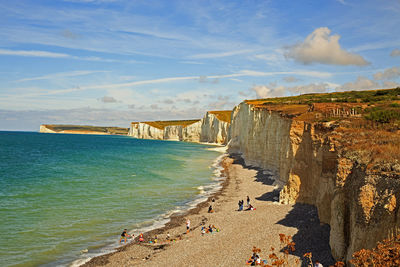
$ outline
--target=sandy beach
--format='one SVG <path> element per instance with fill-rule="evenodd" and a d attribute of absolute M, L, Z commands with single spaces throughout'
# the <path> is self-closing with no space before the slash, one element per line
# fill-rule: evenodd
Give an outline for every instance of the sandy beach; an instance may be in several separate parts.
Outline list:
<path fill-rule="evenodd" d="M 222 163 L 226 177 L 223 188 L 206 202 L 200 204 L 185 215 L 172 217 L 170 222 L 163 228 L 154 230 L 145 234 L 146 242 L 140 243 L 136 240 L 128 245 L 120 247 L 116 252 L 94 258 L 82 266 L 226 266 L 245 266 L 246 261 L 252 254 L 253 245 L 261 249 L 260 257 L 271 263 L 269 257 L 271 247 L 275 247 L 275 253 L 279 254 L 280 242 L 279 234 L 292 235 L 296 250 L 289 255 L 290 266 L 300 266 L 305 252 L 312 252 L 313 260 L 319 260 L 325 267 L 334 264 L 329 245 L 329 226 L 320 224 L 316 210 L 313 206 L 298 204 L 294 205 L 282 205 L 278 203 L 278 193 L 271 177 L 260 170 L 244 166 L 243 161 L 238 157 L 231 156 L 224 159 Z M 250 211 L 238 211 L 238 200 L 244 200 L 246 209 L 246 196 L 250 196 L 251 204 L 257 209 Z M 201 235 L 201 226 L 215 225 L 220 231 Z M 191 230 L 187 234 L 185 223 L 188 218 L 191 222 Z M 156 234 L 158 238 L 158 244 L 148 243 Z M 214 213 L 207 213 L 209 205 L 213 205 Z M 174 241 L 165 240 L 168 232 Z M 294 264 L 296 259 L 300 260 L 299 264 Z M 216 202 L 211 202 L 213 197 Z"/>

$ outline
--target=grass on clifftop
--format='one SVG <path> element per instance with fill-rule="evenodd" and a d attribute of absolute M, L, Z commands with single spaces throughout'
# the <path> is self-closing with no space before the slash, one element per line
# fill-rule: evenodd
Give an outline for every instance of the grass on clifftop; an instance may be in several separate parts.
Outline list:
<path fill-rule="evenodd" d="M 208 113 L 212 114 L 216 116 L 218 120 L 230 123 L 231 121 L 231 116 L 232 110 L 224 110 L 220 111 L 209 111 Z"/>
<path fill-rule="evenodd" d="M 313 122 L 318 121 L 349 120 L 357 120 L 356 125 L 360 125 L 364 124 L 368 129 L 371 125 L 376 128 L 380 124 L 384 128 L 400 129 L 400 87 L 392 89 L 340 92 L 317 94 L 307 94 L 290 97 L 282 97 L 251 100 L 245 100 L 246 103 L 258 108 L 277 111 L 286 116 L 300 120 Z"/>
<path fill-rule="evenodd" d="M 141 122 L 151 126 L 159 129 L 162 130 L 166 127 L 169 126 L 179 126 L 186 127 L 190 125 L 199 121 L 201 120 L 199 119 L 196 119 L 192 120 L 180 120 L 162 121 L 149 121 Z"/>
<path fill-rule="evenodd" d="M 56 132 L 69 131 L 73 131 L 80 132 L 78 131 L 87 132 L 99 132 L 111 134 L 122 135 L 127 135 L 129 128 L 113 127 L 92 126 L 80 125 L 43 125 L 47 128 Z"/>
<path fill-rule="evenodd" d="M 327 102 L 348 103 L 376 103 L 382 101 L 399 100 L 400 92 L 400 87 L 396 87 L 398 88 L 390 89 L 373 90 L 365 91 L 355 91 L 339 92 L 315 94 L 305 94 L 297 96 L 285 97 L 281 97 L 261 99 L 251 100 L 245 100 L 246 103 L 251 104 L 300 104 L 323 103 Z"/>
<path fill-rule="evenodd" d="M 330 132 L 330 136 L 347 157 L 363 163 L 369 171 L 390 172 L 400 173 L 400 87 L 394 89 L 342 92 L 319 94 L 309 94 L 297 96 L 251 100 L 244 101 L 256 109 L 265 109 L 278 112 L 281 116 L 311 123 L 329 123 L 329 127 L 325 129 Z"/>

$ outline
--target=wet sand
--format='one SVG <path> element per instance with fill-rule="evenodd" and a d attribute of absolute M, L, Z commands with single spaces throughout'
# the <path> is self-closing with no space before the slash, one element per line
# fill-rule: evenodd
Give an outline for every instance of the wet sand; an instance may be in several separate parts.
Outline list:
<path fill-rule="evenodd" d="M 300 266 L 305 252 L 312 252 L 314 260 L 319 260 L 325 267 L 334 263 L 330 252 L 329 241 L 329 225 L 320 225 L 316 210 L 313 206 L 299 204 L 293 205 L 282 205 L 277 202 L 279 194 L 277 189 L 273 184 L 273 179 L 261 170 L 244 166 L 243 161 L 238 157 L 231 156 L 224 159 L 222 163 L 227 177 L 221 190 L 205 202 L 181 216 L 173 216 L 168 224 L 164 227 L 144 234 L 146 242 L 139 243 L 136 238 L 134 242 L 120 248 L 115 252 L 94 258 L 82 266 L 226 266 L 245 266 L 245 262 L 252 254 L 253 245 L 261 249 L 259 255 L 270 263 L 269 255 L 272 246 L 279 255 L 280 243 L 279 234 L 291 235 L 296 245 L 296 250 L 289 255 L 290 266 Z M 252 211 L 238 211 L 238 201 L 243 199 L 246 207 L 246 195 L 250 196 L 251 204 L 257 209 Z M 215 225 L 221 231 L 201 235 L 201 226 Z M 191 231 L 186 233 L 186 218 L 191 220 Z M 159 243 L 155 244 L 147 242 L 157 234 Z M 207 213 L 209 205 L 213 205 L 214 213 Z M 166 234 L 169 233 L 173 241 L 166 241 Z M 295 264 L 296 259 L 301 263 Z M 211 202 L 213 197 L 216 202 Z"/>

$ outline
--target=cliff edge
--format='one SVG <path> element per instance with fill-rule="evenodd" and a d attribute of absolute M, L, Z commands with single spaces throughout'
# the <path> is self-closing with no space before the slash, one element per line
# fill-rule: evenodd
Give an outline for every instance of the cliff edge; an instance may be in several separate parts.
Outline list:
<path fill-rule="evenodd" d="M 355 93 L 349 91 L 347 96 L 342 93 L 341 97 L 346 98 L 346 102 L 334 95 L 325 94 L 321 102 L 320 95 L 300 96 L 306 99 L 286 98 L 246 101 L 237 106 L 233 111 L 229 137 L 230 141 L 228 152 L 242 155 L 246 164 L 262 168 L 274 173 L 281 188 L 279 201 L 286 204 L 303 203 L 315 205 L 318 209 L 320 221 L 330 225 L 330 244 L 333 256 L 337 259 L 348 261 L 356 250 L 375 247 L 377 242 L 387 237 L 400 226 L 399 207 L 398 200 L 400 196 L 400 136 L 399 132 L 400 108 L 399 100 L 400 88 L 396 89 L 362 92 L 356 93 L 361 95 L 366 94 L 370 101 L 360 101 L 358 96 L 354 98 L 354 102 L 348 102 Z"/>

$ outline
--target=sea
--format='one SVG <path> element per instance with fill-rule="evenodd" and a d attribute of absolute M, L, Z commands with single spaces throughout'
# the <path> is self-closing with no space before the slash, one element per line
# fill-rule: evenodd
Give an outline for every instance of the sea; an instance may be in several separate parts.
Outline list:
<path fill-rule="evenodd" d="M 219 162 L 223 154 L 212 146 L 195 143 L 137 139 L 125 136 L 56 134 L 28 132 L 0 132 L 0 265 L 5 267 L 14 266 L 78 266 L 92 257 L 110 252 L 119 246 L 119 237 L 124 228 L 135 234 L 163 226 L 169 219 L 172 214 L 183 213 L 205 200 L 220 188 L 223 179 Z"/>

